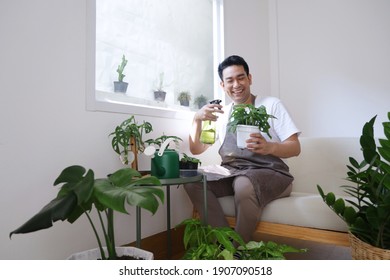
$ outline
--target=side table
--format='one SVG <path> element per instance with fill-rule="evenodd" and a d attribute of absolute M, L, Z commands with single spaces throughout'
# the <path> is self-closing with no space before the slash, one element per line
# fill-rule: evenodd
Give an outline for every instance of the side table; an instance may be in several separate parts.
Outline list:
<path fill-rule="evenodd" d="M 166 195 L 165 199 L 166 203 L 167 222 L 167 247 L 168 257 L 171 257 L 172 253 L 171 243 L 172 245 L 171 236 L 171 230 L 170 195 L 170 186 L 175 185 L 181 185 L 198 182 L 203 182 L 204 202 L 204 215 L 203 220 L 206 221 L 208 220 L 206 218 L 208 214 L 207 203 L 207 182 L 206 175 L 199 173 L 195 176 L 174 178 L 170 179 L 160 179 L 161 185 L 166 187 Z M 136 208 L 136 245 L 139 249 L 141 246 L 141 209 L 138 205 Z"/>

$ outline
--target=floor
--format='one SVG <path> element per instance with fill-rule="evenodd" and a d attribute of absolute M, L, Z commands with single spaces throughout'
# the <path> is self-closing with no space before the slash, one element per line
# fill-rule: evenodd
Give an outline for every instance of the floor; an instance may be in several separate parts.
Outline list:
<path fill-rule="evenodd" d="M 338 246 L 309 241 L 274 236 L 261 234 L 258 234 L 253 238 L 257 241 L 263 240 L 264 241 L 272 241 L 276 242 L 280 244 L 285 244 L 300 249 L 306 248 L 308 252 L 302 253 L 288 253 L 285 255 L 287 260 L 352 260 L 350 247 Z"/>
<path fill-rule="evenodd" d="M 261 234 L 257 234 L 253 237 L 255 241 L 273 241 L 281 244 L 285 244 L 300 249 L 306 248 L 308 252 L 302 253 L 287 253 L 285 256 L 287 260 L 351 260 L 351 252 L 349 247 L 337 246 L 315 242 L 301 240 L 289 238 L 278 237 L 270 235 Z M 154 258 L 158 260 L 175 259 L 181 259 L 184 249 L 182 242 L 183 229 L 171 230 L 172 238 L 172 255 L 170 258 L 167 253 L 167 236 L 165 232 L 160 233 L 142 240 L 141 248 L 150 251 L 154 253 Z M 136 244 L 132 243 L 127 245 L 133 246 Z"/>

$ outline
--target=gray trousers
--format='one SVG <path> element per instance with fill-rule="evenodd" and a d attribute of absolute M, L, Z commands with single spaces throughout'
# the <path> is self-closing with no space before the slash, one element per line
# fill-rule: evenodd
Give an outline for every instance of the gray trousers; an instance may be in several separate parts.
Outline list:
<path fill-rule="evenodd" d="M 216 181 L 207 181 L 207 196 L 208 218 L 207 223 L 214 227 L 226 227 L 228 224 L 220 204 L 217 198 L 232 195 L 234 196 L 236 217 L 236 224 L 235 231 L 240 234 L 244 241 L 247 242 L 251 241 L 257 223 L 261 216 L 262 210 L 265 205 L 260 205 L 257 198 L 254 188 L 250 180 L 245 176 L 238 176 L 236 177 L 223 179 Z M 195 208 L 201 215 L 203 218 L 203 205 L 204 201 L 203 190 L 203 185 L 200 183 L 185 184 L 184 187 L 190 198 Z M 292 188 L 291 184 L 278 198 L 284 197 L 290 195 Z"/>

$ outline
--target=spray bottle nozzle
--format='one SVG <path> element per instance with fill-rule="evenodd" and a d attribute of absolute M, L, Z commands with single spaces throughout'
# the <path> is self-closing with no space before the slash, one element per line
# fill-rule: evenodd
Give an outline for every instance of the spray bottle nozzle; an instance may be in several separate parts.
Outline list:
<path fill-rule="evenodd" d="M 209 102 L 211 104 L 219 104 L 223 101 L 219 99 L 216 99 Z"/>

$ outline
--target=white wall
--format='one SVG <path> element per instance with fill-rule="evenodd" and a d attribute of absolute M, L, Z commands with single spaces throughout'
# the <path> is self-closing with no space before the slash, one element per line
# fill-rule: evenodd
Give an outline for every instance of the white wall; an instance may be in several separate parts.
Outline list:
<path fill-rule="evenodd" d="M 240 1 L 232 0 L 224 0 L 225 14 L 225 56 L 236 55 L 240 55 L 246 60 L 249 65 L 250 71 L 252 75 L 253 83 L 251 88 L 253 93 L 257 95 L 269 95 L 271 90 L 270 63 L 269 17 L 268 12 L 269 9 L 267 0 L 244 0 Z"/>
<path fill-rule="evenodd" d="M 0 177 L 2 181 L 0 191 L 0 259 L 62 259 L 76 251 L 97 247 L 84 218 L 73 225 L 58 222 L 53 228 L 27 235 L 15 235 L 10 241 L 8 234 L 42 207 L 56 192 L 52 183 L 62 169 L 70 164 L 80 164 L 95 170 L 97 176 L 103 176 L 121 166 L 110 146 L 108 135 L 116 125 L 128 116 L 121 114 L 90 112 L 85 109 L 85 34 L 86 6 L 85 1 L 75 0 L 1 0 L 0 5 L 0 95 Z M 389 103 L 389 83 L 386 79 L 389 75 L 389 2 L 384 0 L 336 1 L 323 0 L 313 1 L 294 1 L 294 6 L 287 1 L 245 0 L 241 1 L 225 0 L 226 55 L 237 53 L 248 59 L 254 78 L 253 92 L 263 94 L 278 88 L 277 95 L 283 99 L 306 135 L 347 136 L 359 135 L 362 122 L 375 113 L 379 114 L 382 122 Z M 191 204 L 182 189 L 172 188 L 172 225 L 191 215 Z M 155 133 L 172 132 L 186 139 L 188 122 L 181 120 L 144 118 L 155 124 Z M 117 231 L 119 244 L 135 241 L 135 218 L 133 212 L 131 217 L 121 217 Z M 144 237 L 164 230 L 165 208 L 160 208 L 155 218 L 144 212 Z M 274 22 L 271 17 L 274 13 L 273 3 L 277 3 L 279 33 L 275 34 Z M 352 38 L 348 40 L 340 33 L 346 23 L 350 23 L 348 35 L 352 34 Z M 206 160 L 213 151 L 201 157 Z M 280 44 L 275 50 L 275 37 Z M 274 60 L 276 50 L 279 60 Z M 323 74 L 332 74 L 331 79 Z M 336 103 L 341 97 L 342 103 Z"/>
<path fill-rule="evenodd" d="M 287 103 L 303 132 L 302 136 L 338 136 L 349 137 L 360 136 L 363 124 L 374 116 L 378 114 L 376 125 L 378 135 L 383 135 L 381 122 L 387 121 L 387 114 L 390 110 L 390 16 L 390 1 L 384 0 L 331 0 L 323 1 L 301 0 L 278 0 L 276 1 L 278 33 L 280 97 Z"/>
<path fill-rule="evenodd" d="M 384 0 L 273 0 L 244 0 L 239 2 L 232 0 L 225 0 L 225 32 L 226 46 L 225 55 L 238 54 L 243 56 L 249 64 L 253 79 L 252 92 L 257 95 L 276 95 L 285 103 L 301 130 L 304 137 L 360 137 L 362 125 L 374 116 L 378 115 L 375 128 L 378 136 L 383 135 L 381 122 L 386 121 L 390 102 L 390 16 L 390 1 Z"/>
<path fill-rule="evenodd" d="M 1 181 L 0 196 L 0 259 L 64 259 L 72 253 L 97 246 L 86 219 L 82 219 L 71 225 L 66 222 L 58 222 L 50 229 L 24 235 L 14 235 L 10 241 L 8 235 L 53 198 L 57 190 L 53 185 L 54 180 L 66 166 L 77 164 L 94 169 L 97 177 L 102 177 L 122 166 L 112 148 L 108 134 L 129 115 L 87 111 L 85 102 L 86 72 L 86 2 L 78 0 L 55 0 L 19 1 L 3 0 L 0 3 L 0 33 L 1 37 L 0 52 L 0 90 L 1 94 L 0 111 L 0 174 Z M 144 119 L 151 122 L 155 127 L 152 138 L 163 133 L 175 134 L 187 140 L 188 131 L 182 127 L 188 127 L 189 121 L 136 117 L 138 121 Z M 191 216 L 192 207 L 183 189 L 172 188 L 172 226 Z M 135 210 L 129 216 L 118 216 L 118 245 L 135 241 Z M 143 237 L 165 230 L 165 207 L 161 207 L 155 217 L 143 210 Z M 181 149 L 187 150 L 185 142 Z"/>

